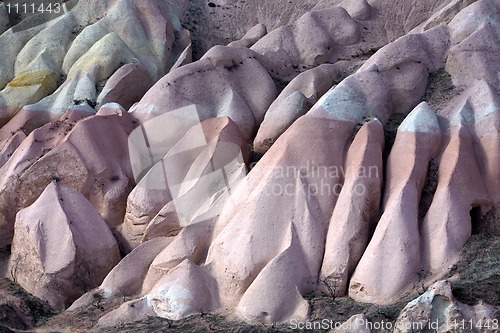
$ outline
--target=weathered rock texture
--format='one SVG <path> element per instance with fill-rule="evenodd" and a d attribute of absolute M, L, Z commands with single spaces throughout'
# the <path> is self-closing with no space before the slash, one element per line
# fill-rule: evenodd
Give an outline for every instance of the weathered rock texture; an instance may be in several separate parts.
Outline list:
<path fill-rule="evenodd" d="M 495 311 L 492 307 L 481 303 L 474 306 L 470 306 L 457 301 L 452 294 L 450 282 L 444 281 L 438 281 L 427 290 L 423 295 L 412 301 L 404 308 L 396 322 L 394 332 L 400 333 L 407 332 L 424 332 L 430 330 L 434 330 L 440 332 L 494 332 L 498 330 L 498 325 L 495 324 Z"/>
<path fill-rule="evenodd" d="M 476 320 L 490 308 L 483 304 L 470 308 L 456 302 L 445 282 L 433 284 L 449 272 L 472 233 L 500 233 L 500 2 L 496 0 L 442 0 L 420 1 L 355 0 L 292 1 L 80 0 L 76 5 L 49 22 L 32 25 L 28 19 L 9 29 L 5 6 L 0 4 L 0 246 L 9 258 L 1 260 L 0 269 L 9 261 L 11 277 L 55 308 L 77 310 L 104 298 L 129 297 L 128 301 L 99 319 L 99 327 L 156 316 L 172 320 L 212 311 L 235 316 L 246 321 L 270 324 L 309 319 L 310 305 L 306 296 L 319 290 L 332 296 L 348 296 L 357 301 L 385 305 L 416 297 L 429 286 L 435 286 L 405 309 L 398 322 L 441 318 L 449 324 L 453 317 Z M 367 318 L 354 316 L 339 332 L 349 332 L 349 326 Z"/>
<path fill-rule="evenodd" d="M 20 211 L 17 215 L 15 231 L 10 262 L 10 270 L 13 279 L 28 291 L 37 296 L 48 301 L 56 309 L 61 309 L 73 302 L 78 295 L 98 285 L 120 259 L 117 244 L 105 222 L 83 195 L 71 188 L 59 185 L 55 182 L 48 186 L 33 205 Z"/>

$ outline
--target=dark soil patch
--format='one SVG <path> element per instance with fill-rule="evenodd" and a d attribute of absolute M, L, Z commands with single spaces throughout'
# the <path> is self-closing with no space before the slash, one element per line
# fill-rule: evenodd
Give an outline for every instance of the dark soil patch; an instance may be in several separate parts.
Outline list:
<path fill-rule="evenodd" d="M 483 234 L 483 233 L 495 235 L 500 237 L 500 209 L 492 208 L 485 215 L 481 215 L 480 208 L 478 211 L 479 214 L 476 216 L 471 216 L 473 225 L 472 224 L 473 230 L 473 234 Z"/>
<path fill-rule="evenodd" d="M 284 326 L 263 326 L 249 325 L 242 322 L 228 320 L 222 316 L 214 314 L 207 314 L 203 315 L 197 315 L 178 321 L 172 321 L 160 318 L 150 318 L 143 321 L 106 328 L 92 330 L 89 332 L 109 333 L 120 332 L 124 333 L 155 332 L 181 333 L 186 332 L 198 333 L 207 332 L 269 332 L 292 332 L 294 331 Z"/>
<path fill-rule="evenodd" d="M 459 261 L 453 267 L 447 277 L 451 281 L 455 297 L 461 302 L 471 305 L 475 305 L 481 300 L 489 304 L 500 307 L 500 236 L 481 234 L 472 236 L 462 251 Z"/>
<path fill-rule="evenodd" d="M 407 303 L 406 300 L 396 304 L 392 305 L 383 306 L 359 303 L 347 297 L 342 297 L 334 298 L 322 295 L 315 295 L 309 300 L 310 302 L 312 311 L 311 316 L 311 321 L 320 321 L 324 319 L 330 320 L 334 323 L 342 323 L 346 321 L 351 317 L 358 314 L 364 314 L 373 323 L 390 322 L 394 323 L 398 317 L 401 311 Z M 389 331 L 377 331 L 377 333 L 389 333 Z"/>
<path fill-rule="evenodd" d="M 41 322 L 47 318 L 53 315 L 53 313 L 48 303 L 39 299 L 28 293 L 17 284 L 5 278 L 0 278 L 0 331 L 2 333 L 1 326 L 17 329 L 26 330 Z"/>
<path fill-rule="evenodd" d="M 423 98 L 423 101 L 425 101 L 436 111 L 443 109 L 448 103 L 452 99 L 459 95 L 463 92 L 463 87 L 455 87 L 452 81 L 451 76 L 443 67 L 435 72 L 429 74 L 427 89 Z"/>
<path fill-rule="evenodd" d="M 438 183 L 438 175 L 439 163 L 436 159 L 432 159 L 428 165 L 428 169 L 427 174 L 422 193 L 419 205 L 419 221 L 423 220 L 423 219 L 428 211 L 432 202 Z"/>

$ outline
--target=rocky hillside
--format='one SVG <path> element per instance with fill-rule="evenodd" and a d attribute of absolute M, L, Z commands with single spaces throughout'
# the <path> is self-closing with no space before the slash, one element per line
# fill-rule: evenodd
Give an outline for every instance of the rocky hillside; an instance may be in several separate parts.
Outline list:
<path fill-rule="evenodd" d="M 353 0 L 291 1 L 195 0 L 74 0 L 66 1 L 34 1 L 32 7 L 0 0 L 0 273 L 12 281 L 0 284 L 0 323 L 7 330 L 115 331 L 208 330 L 275 330 L 314 329 L 341 332 L 498 332 L 499 297 L 498 238 L 500 234 L 500 0 L 431 0 L 427 1 Z M 325 318 L 331 319 L 330 325 L 308 328 Z"/>

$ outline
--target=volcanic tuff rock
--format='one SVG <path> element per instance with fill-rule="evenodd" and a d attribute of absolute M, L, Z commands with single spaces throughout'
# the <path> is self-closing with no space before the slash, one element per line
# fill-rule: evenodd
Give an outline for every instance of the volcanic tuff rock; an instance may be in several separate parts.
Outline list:
<path fill-rule="evenodd" d="M 314 68 L 296 76 L 283 90 L 270 106 L 266 113 L 263 121 L 254 140 L 253 147 L 256 152 L 261 153 L 265 153 L 279 136 L 284 133 L 289 126 L 296 120 L 307 112 L 318 100 L 318 99 L 340 80 L 342 70 L 346 70 L 346 67 L 352 65 L 350 62 L 339 62 L 335 64 L 324 64 Z"/>
<path fill-rule="evenodd" d="M 455 301 L 446 282 L 433 284 L 449 272 L 472 233 L 497 233 L 500 229 L 500 2 L 496 0 L 445 0 L 419 1 L 359 0 L 288 1 L 80 0 L 71 10 L 48 22 L 20 30 L 7 27 L 5 6 L 0 4 L 0 209 L 0 268 L 8 261 L 10 277 L 57 309 L 79 310 L 100 301 L 127 297 L 127 301 L 98 320 L 100 327 L 157 316 L 171 320 L 214 311 L 237 316 L 248 322 L 274 323 L 309 319 L 311 294 L 320 291 L 335 297 L 348 296 L 358 301 L 384 305 L 415 297 L 427 287 L 433 287 L 404 310 L 397 323 L 438 317 L 449 322 L 451 317 L 478 320 L 480 314 L 493 316 L 488 305 L 466 306 Z M 339 332 L 367 318 L 362 315 L 352 318 Z"/>
<path fill-rule="evenodd" d="M 433 285 L 422 295 L 408 304 L 402 311 L 395 324 L 394 333 L 419 332 L 428 329 L 437 329 L 441 332 L 494 332 L 499 329 L 493 324 L 495 310 L 486 304 L 480 303 L 474 306 L 470 306 L 462 303 L 456 300 L 452 293 L 449 281 L 438 281 Z"/>
<path fill-rule="evenodd" d="M 105 222 L 83 195 L 71 188 L 59 185 L 55 182 L 49 185 L 33 205 L 20 211 L 17 215 L 15 231 L 12 247 L 12 254 L 10 260 L 10 271 L 14 280 L 34 295 L 47 300 L 54 308 L 59 310 L 70 304 L 81 292 L 98 285 L 120 259 L 117 244 Z"/>
<path fill-rule="evenodd" d="M 382 203 L 383 212 L 368 246 L 365 250 L 351 278 L 349 289 L 349 294 L 353 299 L 363 302 L 375 302 L 388 303 L 395 302 L 401 298 L 408 288 L 418 281 L 420 250 L 418 211 L 421 193 L 423 188 L 429 161 L 436 157 L 441 141 L 441 134 L 437 118 L 433 110 L 424 102 L 415 108 L 405 119 L 398 129 L 396 138 L 387 162 L 386 171 L 386 193 Z"/>
<path fill-rule="evenodd" d="M 0 214 L 5 222 L 1 224 L 4 236 L 13 230 L 14 214 L 20 209 L 27 207 L 35 201 L 49 183 L 55 180 L 79 190 L 94 206 L 111 228 L 122 223 L 125 206 L 124 200 L 130 191 L 129 187 L 133 178 L 127 151 L 127 137 L 133 127 L 133 120 L 129 115 L 118 110 L 116 115 L 97 115 L 86 118 L 76 124 L 73 129 L 68 128 L 60 134 L 49 128 L 50 136 L 61 136 L 60 143 L 54 146 L 54 140 L 38 141 L 36 133 L 33 133 L 35 144 L 17 149 L 11 159 L 3 166 L 0 183 Z M 106 136 L 111 136 L 106 140 L 101 140 Z M 7 239 L 2 245 L 10 243 Z"/>
<path fill-rule="evenodd" d="M 398 317 L 393 323 L 386 321 L 385 326 L 378 322 L 373 322 L 363 314 L 354 315 L 341 325 L 329 332 L 332 333 L 368 333 L 377 332 L 389 327 L 391 332 L 400 333 L 422 333 L 431 331 L 440 332 L 494 332 L 498 331 L 498 322 L 495 318 L 496 310 L 491 306 L 482 302 L 472 306 L 462 303 L 455 298 L 452 292 L 452 288 L 449 281 L 443 280 L 435 283 L 419 297 L 409 302 L 402 310 Z"/>
<path fill-rule="evenodd" d="M 320 288 L 339 297 L 345 295 L 350 277 L 365 251 L 374 224 L 379 215 L 379 206 L 382 190 L 383 176 L 380 172 L 382 168 L 382 155 L 384 143 L 383 128 L 379 121 L 375 119 L 363 125 L 357 134 L 348 152 L 346 162 L 347 171 L 343 185 L 331 218 L 325 245 L 325 253 L 322 264 L 320 279 Z"/>
<path fill-rule="evenodd" d="M 127 210 L 122 231 L 130 246 L 135 247 L 141 240 L 177 232 L 185 226 L 197 221 L 200 215 L 207 214 L 207 208 L 211 206 L 218 206 L 212 197 L 218 192 L 223 190 L 245 176 L 244 161 L 249 162 L 249 152 L 247 144 L 236 124 L 227 117 L 221 118 L 210 118 L 188 129 L 187 133 L 180 132 L 183 137 L 171 147 L 164 149 L 167 153 L 139 180 L 137 185 L 130 194 L 127 201 Z M 226 184 L 214 185 L 212 180 L 206 181 L 206 177 L 210 177 L 220 169 L 224 173 Z M 156 138 L 151 137 L 147 140 L 151 142 Z M 147 123 L 144 127 L 148 130 Z"/>

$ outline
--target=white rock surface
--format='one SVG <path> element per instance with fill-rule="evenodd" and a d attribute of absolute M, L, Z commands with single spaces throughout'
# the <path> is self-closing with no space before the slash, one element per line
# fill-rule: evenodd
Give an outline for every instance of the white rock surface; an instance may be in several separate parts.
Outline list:
<path fill-rule="evenodd" d="M 447 281 L 438 281 L 432 286 L 422 295 L 409 303 L 402 311 L 394 325 L 394 333 L 408 333 L 412 332 L 421 333 L 428 332 L 429 330 L 437 332 L 456 332 L 485 333 L 498 331 L 498 321 L 494 318 L 495 311 L 492 307 L 482 303 L 472 306 L 467 305 L 457 301 L 453 295 L 451 288 L 451 284 Z"/>

